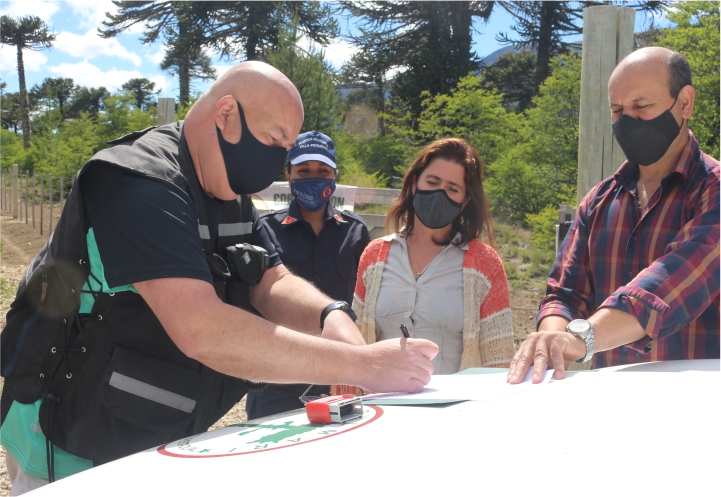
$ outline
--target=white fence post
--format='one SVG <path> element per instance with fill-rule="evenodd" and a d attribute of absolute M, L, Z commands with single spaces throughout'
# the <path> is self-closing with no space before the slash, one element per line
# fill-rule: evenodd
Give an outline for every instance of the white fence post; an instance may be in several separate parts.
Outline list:
<path fill-rule="evenodd" d="M 175 121 L 175 100 L 172 98 L 159 98 L 158 101 L 157 112 L 158 110 L 158 125 L 162 125 L 171 123 Z"/>
<path fill-rule="evenodd" d="M 610 76 L 617 64 L 632 51 L 635 12 L 633 8 L 605 5 L 590 7 L 584 10 L 581 88 L 579 126 L 578 175 L 578 200 L 603 179 L 613 174 L 624 160 L 623 154 L 613 137 L 607 91 L 607 87 Z"/>

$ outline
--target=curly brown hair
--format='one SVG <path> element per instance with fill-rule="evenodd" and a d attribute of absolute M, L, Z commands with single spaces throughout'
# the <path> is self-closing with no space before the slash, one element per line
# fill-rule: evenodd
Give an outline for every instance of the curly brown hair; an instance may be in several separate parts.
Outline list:
<path fill-rule="evenodd" d="M 460 165 L 465 169 L 464 178 L 468 203 L 453 223 L 448 240 L 433 240 L 441 246 L 450 243 L 460 246 L 475 238 L 483 238 L 489 245 L 494 246 L 495 236 L 489 205 L 482 185 L 483 167 L 479 154 L 471 146 L 461 139 L 455 138 L 446 138 L 434 142 L 428 145 L 421 151 L 405 174 L 400 195 L 392 206 L 386 219 L 386 231 L 399 233 L 404 236 L 410 235 L 413 231 L 415 216 L 412 187 L 433 159 L 440 158 Z M 455 233 L 460 233 L 460 238 L 453 240 Z"/>

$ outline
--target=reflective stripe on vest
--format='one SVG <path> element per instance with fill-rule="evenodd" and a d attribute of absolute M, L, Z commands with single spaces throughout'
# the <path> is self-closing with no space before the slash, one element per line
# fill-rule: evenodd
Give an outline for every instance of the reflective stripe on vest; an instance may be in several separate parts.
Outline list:
<path fill-rule="evenodd" d="M 190 413 L 194 410 L 196 404 L 195 400 L 188 398 L 134 379 L 116 372 L 113 372 L 109 381 L 109 385 L 126 392 L 185 412 Z"/>
<path fill-rule="evenodd" d="M 250 234 L 252 231 L 252 222 L 238 222 L 240 223 L 226 224 L 218 224 L 218 236 L 222 237 L 233 236 L 240 236 Z M 199 231 L 201 239 L 208 240 L 210 239 L 210 235 L 208 225 L 198 225 Z"/>

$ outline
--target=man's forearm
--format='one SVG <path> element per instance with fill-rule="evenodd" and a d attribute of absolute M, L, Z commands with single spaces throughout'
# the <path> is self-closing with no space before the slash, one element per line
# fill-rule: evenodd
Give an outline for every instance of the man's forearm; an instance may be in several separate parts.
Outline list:
<path fill-rule="evenodd" d="M 438 351 L 437 345 L 425 340 L 387 340 L 368 346 L 355 346 L 296 332 L 224 303 L 218 299 L 212 285 L 206 281 L 178 278 L 170 278 L 135 283 L 136 289 L 153 311 L 171 339 L 183 353 L 215 370 L 226 374 L 251 380 L 282 383 L 349 384 L 375 391 L 397 391 L 418 392 L 429 382 L 433 367 L 431 361 Z M 342 321 L 340 317 L 334 317 L 334 321 Z"/>
<path fill-rule="evenodd" d="M 617 309 L 607 308 L 602 308 L 589 318 L 589 322 L 593 325 L 595 332 L 594 336 L 596 352 L 600 352 L 638 341 L 647 335 L 639 323 L 635 316 Z"/>
<path fill-rule="evenodd" d="M 601 352 L 634 342 L 646 336 L 637 319 L 632 315 L 618 309 L 604 308 L 599 310 L 592 316 L 588 320 L 594 328 L 595 352 Z M 538 331 L 564 331 L 569 321 L 561 316 L 546 316 L 539 324 Z M 581 338 L 573 339 L 570 347 L 566 347 L 564 354 L 566 360 L 578 360 L 585 356 L 585 343 Z"/>
<path fill-rule="evenodd" d="M 264 276 L 261 282 L 252 289 L 251 302 L 268 320 L 294 330 L 316 335 L 320 335 L 320 316 L 323 309 L 333 300 L 305 280 L 292 274 L 282 264 L 269 269 Z"/>

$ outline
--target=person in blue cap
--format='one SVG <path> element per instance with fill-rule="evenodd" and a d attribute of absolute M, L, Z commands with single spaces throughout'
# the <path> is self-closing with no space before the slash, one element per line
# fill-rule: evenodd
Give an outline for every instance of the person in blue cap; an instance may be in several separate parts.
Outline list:
<path fill-rule="evenodd" d="M 286 175 L 293 197 L 288 208 L 264 213 L 260 218 L 260 223 L 275 246 L 286 268 L 315 285 L 321 291 L 336 301 L 352 302 L 360 256 L 370 241 L 369 231 L 361 217 L 349 211 L 340 211 L 331 206 L 330 199 L 336 188 L 335 181 L 338 174 L 334 143 L 328 136 L 316 131 L 300 134 L 289 153 Z M 287 384 L 283 385 L 271 385 L 260 391 L 249 393 L 245 404 L 249 420 L 303 407 L 299 397 L 308 388 L 308 384 Z M 329 386 L 313 386 L 306 396 L 316 396 L 329 393 Z"/>

